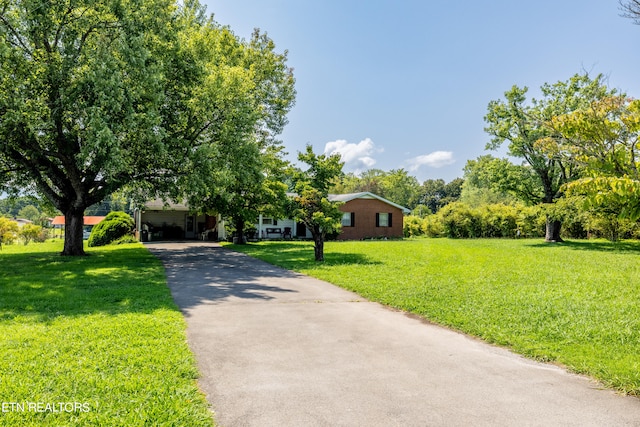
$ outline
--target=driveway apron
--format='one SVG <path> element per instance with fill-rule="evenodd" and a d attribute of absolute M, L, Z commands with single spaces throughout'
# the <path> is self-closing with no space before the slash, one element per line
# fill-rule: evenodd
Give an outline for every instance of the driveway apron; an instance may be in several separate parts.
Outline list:
<path fill-rule="evenodd" d="M 207 242 L 146 243 L 146 246 L 163 262 L 174 299 L 186 318 L 188 342 L 196 357 L 200 373 L 199 384 L 212 406 L 217 424 L 225 427 L 249 426 L 640 426 L 640 399 L 621 396 L 582 376 L 571 374 L 556 366 L 534 362 L 502 349 L 377 304 L 328 283 L 285 270 Z"/>

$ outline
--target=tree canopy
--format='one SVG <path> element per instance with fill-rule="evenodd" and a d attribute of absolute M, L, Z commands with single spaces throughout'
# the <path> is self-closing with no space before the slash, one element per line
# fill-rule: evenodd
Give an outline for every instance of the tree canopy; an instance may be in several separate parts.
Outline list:
<path fill-rule="evenodd" d="M 421 195 L 419 200 L 421 205 L 427 206 L 432 213 L 436 213 L 444 206 L 459 199 L 461 195 L 464 180 L 460 178 L 457 178 L 448 183 L 441 179 L 431 179 L 424 181 L 420 189 Z"/>
<path fill-rule="evenodd" d="M 505 93 L 505 100 L 490 101 L 485 119 L 487 123 L 486 131 L 493 137 L 487 145 L 487 149 L 495 149 L 508 142 L 508 155 L 523 159 L 523 165 L 515 167 L 525 169 L 518 173 L 513 168 L 501 171 L 508 172 L 512 177 L 523 176 L 532 176 L 533 180 L 527 179 L 534 187 L 526 189 L 522 187 L 523 182 L 511 180 L 510 184 L 504 180 L 505 172 L 499 175 L 503 182 L 499 185 L 504 189 L 509 189 L 519 196 L 526 194 L 530 202 L 551 204 L 562 196 L 562 190 L 564 185 L 580 177 L 582 173 L 575 163 L 567 162 L 565 158 L 555 155 L 541 146 L 540 141 L 562 139 L 562 135 L 547 124 L 555 117 L 573 112 L 588 105 L 595 100 L 602 99 L 616 92 L 604 86 L 604 78 L 601 74 L 592 80 L 587 74 L 574 76 L 565 82 L 561 81 L 554 84 L 545 84 L 540 88 L 543 98 L 533 99 L 528 104 L 526 97 L 528 89 L 515 86 Z M 547 222 L 547 230 L 546 241 L 559 241 L 561 221 L 550 216 Z M 539 194 L 537 187 L 542 188 Z"/>
<path fill-rule="evenodd" d="M 197 52 L 188 42 L 188 34 L 204 25 L 198 14 L 199 6 L 191 1 L 180 7 L 168 0 L 139 0 L 125 3 L 88 1 L 64 2 L 5 0 L 0 5 L 0 158 L 1 179 L 8 187 L 32 189 L 42 194 L 65 215 L 65 255 L 82 255 L 82 219 L 85 208 L 134 180 L 152 183 L 170 179 L 170 173 L 189 152 L 211 120 L 204 118 L 195 101 L 201 94 L 207 73 Z"/>
<path fill-rule="evenodd" d="M 500 200 L 509 200 L 509 195 L 513 198 L 520 200 L 529 205 L 535 205 L 544 199 L 544 192 L 539 177 L 530 165 L 515 165 L 509 159 L 497 158 L 491 155 L 483 155 L 474 160 L 469 160 L 464 168 L 465 188 L 481 188 L 490 190 L 494 193 L 486 195 L 493 202 Z"/>
<path fill-rule="evenodd" d="M 196 156 L 192 157 L 190 171 L 179 179 L 177 186 L 185 195 L 191 207 L 204 212 L 214 211 L 232 219 L 238 234 L 238 242 L 242 244 L 244 224 L 254 222 L 260 212 L 276 216 L 283 211 L 287 187 L 283 178 L 287 165 L 284 160 L 282 146 L 276 138 L 287 122 L 286 115 L 294 104 L 295 97 L 294 80 L 292 70 L 286 66 L 287 53 L 276 53 L 274 42 L 256 29 L 248 43 L 241 41 L 224 30 L 220 33 L 210 27 L 207 39 L 217 40 L 225 50 L 224 65 L 215 57 L 209 67 L 221 75 L 231 74 L 235 76 L 230 82 L 229 93 L 224 93 L 228 108 L 224 109 L 232 113 L 222 131 L 207 135 Z"/>
<path fill-rule="evenodd" d="M 633 19 L 634 23 L 640 25 L 640 0 L 621 0 L 619 1 L 622 11 L 622 16 L 628 18 Z"/>
<path fill-rule="evenodd" d="M 203 178 L 211 175 L 213 144 L 232 144 L 250 137 L 265 143 L 282 129 L 294 95 L 292 74 L 280 56 L 273 55 L 273 42 L 265 35 L 258 32 L 247 42 L 241 41 L 228 29 L 205 17 L 204 10 L 195 0 L 180 2 L 161 0 L 51 2 L 42 0 L 1 0 L 0 6 L 0 184 L 6 189 L 19 189 L 41 194 L 65 215 L 65 255 L 82 255 L 82 219 L 85 209 L 125 186 L 135 187 L 137 196 L 142 199 L 150 196 L 183 197 L 186 186 L 193 183 L 194 170 Z"/>
<path fill-rule="evenodd" d="M 640 100 L 632 100 L 623 95 L 606 97 L 593 102 L 589 106 L 564 115 L 553 118 L 551 125 L 563 135 L 564 139 L 556 141 L 544 141 L 544 146 L 549 152 L 562 156 L 579 165 L 585 170 L 585 176 L 567 185 L 567 190 L 573 194 L 585 194 L 590 205 L 602 208 L 606 206 L 610 209 L 615 207 L 620 217 L 636 220 L 640 218 L 640 171 L 640 154 L 638 150 L 640 139 Z"/>

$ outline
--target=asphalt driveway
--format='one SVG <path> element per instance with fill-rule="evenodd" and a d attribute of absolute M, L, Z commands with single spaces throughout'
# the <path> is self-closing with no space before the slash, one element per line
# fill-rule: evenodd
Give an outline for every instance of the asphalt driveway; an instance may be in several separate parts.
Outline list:
<path fill-rule="evenodd" d="M 187 321 L 188 343 L 196 356 L 201 375 L 199 382 L 214 410 L 217 423 L 222 426 L 612 426 L 640 426 L 640 399 L 621 396 L 584 377 L 568 373 L 559 367 L 534 362 L 466 336 L 384 307 L 328 283 L 284 270 L 208 242 L 147 243 L 146 246 L 164 262 L 171 292 Z"/>

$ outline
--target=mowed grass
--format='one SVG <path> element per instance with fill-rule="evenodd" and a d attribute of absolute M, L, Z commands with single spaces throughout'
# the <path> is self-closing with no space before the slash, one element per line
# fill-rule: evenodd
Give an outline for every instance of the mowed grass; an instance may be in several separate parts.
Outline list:
<path fill-rule="evenodd" d="M 537 240 L 475 240 L 420 239 L 399 241 L 327 242 L 325 248 L 326 263 L 314 263 L 312 243 L 303 242 L 268 242 L 230 247 L 275 264 L 319 278 L 356 292 L 368 299 L 417 314 L 437 323 L 451 327 L 539 360 L 559 363 L 576 372 L 590 375 L 623 393 L 640 395 L 640 242 L 575 241 L 558 244 L 547 244 Z"/>
<path fill-rule="evenodd" d="M 206 400 L 195 383 L 198 374 L 193 356 L 186 343 L 184 319 L 172 300 L 161 263 L 139 244 L 87 249 L 88 257 L 60 257 L 61 242 L 40 244 L 3 246 L 0 256 L 0 410 L 0 426 L 211 426 L 213 422 Z"/>

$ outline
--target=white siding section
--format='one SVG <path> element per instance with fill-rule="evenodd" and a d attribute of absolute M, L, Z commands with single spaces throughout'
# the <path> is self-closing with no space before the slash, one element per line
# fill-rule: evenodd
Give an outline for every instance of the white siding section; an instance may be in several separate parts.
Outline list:
<path fill-rule="evenodd" d="M 277 224 L 272 226 L 272 223 L 266 224 L 260 222 L 264 218 L 259 218 L 258 222 L 255 226 L 258 232 L 258 236 L 262 239 L 273 238 L 276 236 L 267 236 L 266 231 L 267 228 L 280 228 L 283 233 L 285 228 L 290 228 L 292 237 L 305 238 L 311 238 L 311 233 L 305 229 L 307 235 L 296 235 L 296 224 L 295 220 L 291 219 L 277 219 Z"/>

